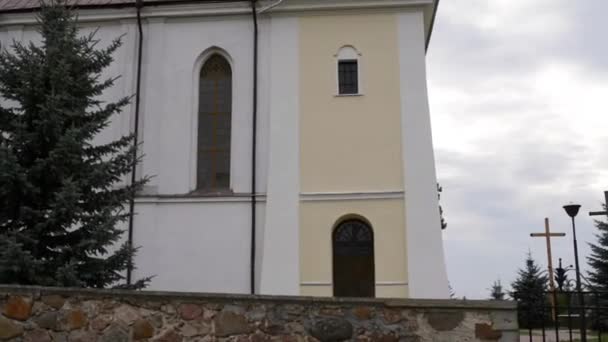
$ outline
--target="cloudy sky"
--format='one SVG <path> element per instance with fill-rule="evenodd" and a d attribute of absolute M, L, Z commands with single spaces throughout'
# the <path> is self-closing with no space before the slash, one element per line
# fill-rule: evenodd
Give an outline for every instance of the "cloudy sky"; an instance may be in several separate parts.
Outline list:
<path fill-rule="evenodd" d="M 587 212 L 599 209 L 604 190 L 608 190 L 608 58 L 608 20 L 608 0 L 442 0 L 428 56 L 429 88 L 438 177 L 444 188 L 442 202 L 449 226 L 444 236 L 449 279 L 458 297 L 487 298 L 491 283 L 498 278 L 506 285 L 512 282 L 528 251 L 545 267 L 547 260 L 544 239 L 528 237 L 530 232 L 544 230 L 544 217 L 550 217 L 552 230 L 567 232 L 567 237 L 554 239 L 554 258 L 563 258 L 566 265 L 574 264 L 570 221 L 561 206 L 572 201 L 584 206 L 576 221 L 580 252 L 583 257 L 590 252 L 586 242 L 594 241 L 594 225 Z"/>

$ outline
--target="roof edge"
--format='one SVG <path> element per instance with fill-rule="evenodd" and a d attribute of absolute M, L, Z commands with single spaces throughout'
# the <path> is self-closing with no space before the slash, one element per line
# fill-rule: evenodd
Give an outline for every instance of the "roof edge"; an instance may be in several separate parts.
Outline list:
<path fill-rule="evenodd" d="M 208 3 L 241 2 L 249 2 L 252 0 L 159 0 L 150 2 L 142 1 L 145 7 L 163 6 L 168 5 L 193 4 L 204 2 Z M 103 4 L 73 4 L 69 7 L 76 9 L 112 9 L 131 8 L 135 8 L 137 4 L 135 0 L 131 2 Z M 23 13 L 30 13 L 39 11 L 41 7 L 39 6 L 33 6 L 35 7 L 19 8 L 0 9 L 0 14 Z"/>
<path fill-rule="evenodd" d="M 430 27 L 426 38 L 425 47 L 425 52 L 427 52 L 430 44 L 431 37 L 433 32 L 435 21 L 439 6 L 440 0 L 435 0 L 435 4 L 431 18 Z"/>

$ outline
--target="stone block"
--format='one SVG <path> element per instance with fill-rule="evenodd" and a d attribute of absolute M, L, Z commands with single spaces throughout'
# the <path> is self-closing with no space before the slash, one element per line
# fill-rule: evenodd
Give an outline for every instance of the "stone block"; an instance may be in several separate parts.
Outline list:
<path fill-rule="evenodd" d="M 370 320 L 372 317 L 373 312 L 371 308 L 367 307 L 359 306 L 360 307 L 355 307 L 352 311 L 354 316 L 359 320 Z"/>
<path fill-rule="evenodd" d="M 8 340 L 22 335 L 24 330 L 21 325 L 6 318 L 0 317 L 0 340 Z"/>
<path fill-rule="evenodd" d="M 251 332 L 251 328 L 248 323 L 246 317 L 243 315 L 228 311 L 223 311 L 216 316 L 214 320 L 215 330 L 215 334 L 220 337 L 226 337 L 234 335 L 246 334 Z"/>
<path fill-rule="evenodd" d="M 152 340 L 152 341 L 157 342 L 181 342 L 183 341 L 183 337 L 175 331 L 173 330 L 168 330 L 160 336 Z"/>
<path fill-rule="evenodd" d="M 394 324 L 399 322 L 402 320 L 402 316 L 401 311 L 394 309 L 384 309 L 383 311 L 383 315 L 384 321 L 388 324 Z"/>
<path fill-rule="evenodd" d="M 465 312 L 461 310 L 453 310 L 449 311 L 430 311 L 425 314 L 426 319 L 430 326 L 437 331 L 441 332 L 446 331 L 451 331 L 458 327 L 461 324 L 465 317 Z"/>
<path fill-rule="evenodd" d="M 99 340 L 101 342 L 129 342 L 129 334 L 124 328 L 117 324 L 113 324 L 105 330 L 103 334 Z"/>
<path fill-rule="evenodd" d="M 314 322 L 311 327 L 310 334 L 321 342 L 333 342 L 351 339 L 353 335 L 353 327 L 351 323 L 345 319 L 341 318 L 326 318 L 324 319 L 320 319 Z"/>
<path fill-rule="evenodd" d="M 80 330 L 82 331 L 74 331 L 70 332 L 69 337 L 68 335 L 69 342 L 96 342 L 97 340 L 97 335 L 94 333 L 90 331 L 84 331 Z"/>
<path fill-rule="evenodd" d="M 130 325 L 138 319 L 140 318 L 140 314 L 139 314 L 138 310 L 128 305 L 121 305 L 114 310 L 114 316 L 116 320 L 125 324 Z"/>
<path fill-rule="evenodd" d="M 55 311 L 48 311 L 50 312 L 45 312 L 38 316 L 39 317 L 34 318 L 34 322 L 39 326 L 37 327 L 44 329 L 57 330 L 58 326 L 58 313 Z"/>
<path fill-rule="evenodd" d="M 133 323 L 133 339 L 136 340 L 144 339 L 153 337 L 154 335 L 154 328 L 151 323 L 147 320 L 143 319 L 139 319 Z"/>
<path fill-rule="evenodd" d="M 35 329 L 37 330 L 28 331 L 24 334 L 23 338 L 23 342 L 51 342 L 52 340 L 50 335 L 48 331 L 40 329 Z"/>
<path fill-rule="evenodd" d="M 479 323 L 475 325 L 475 337 L 482 340 L 487 341 L 496 341 L 500 340 L 502 336 L 502 332 L 494 329 L 492 326 L 486 323 Z"/>
<path fill-rule="evenodd" d="M 86 326 L 88 321 L 86 315 L 82 310 L 78 309 L 73 309 L 65 312 L 63 316 L 60 320 L 61 326 L 61 330 L 65 330 L 70 331 L 82 328 Z"/>
<path fill-rule="evenodd" d="M 112 317 L 108 315 L 100 315 L 92 319 L 90 324 L 92 329 L 98 331 L 102 331 L 110 325 L 112 321 Z"/>
<path fill-rule="evenodd" d="M 6 317 L 17 320 L 22 321 L 26 321 L 31 315 L 32 311 L 33 299 L 21 296 L 10 296 L 4 306 L 3 313 Z"/>
<path fill-rule="evenodd" d="M 65 298 L 61 296 L 57 295 L 46 295 L 48 296 L 43 296 L 41 297 L 41 301 L 45 304 L 57 310 L 61 309 L 65 303 Z"/>
<path fill-rule="evenodd" d="M 181 318 L 185 320 L 191 320 L 195 319 L 199 317 L 203 314 L 203 310 L 200 305 L 192 304 L 181 304 L 178 308 L 178 312 Z"/>

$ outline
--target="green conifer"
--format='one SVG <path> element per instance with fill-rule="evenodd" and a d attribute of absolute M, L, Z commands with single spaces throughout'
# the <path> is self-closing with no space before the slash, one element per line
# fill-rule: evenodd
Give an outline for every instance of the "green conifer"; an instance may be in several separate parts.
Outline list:
<path fill-rule="evenodd" d="M 548 280 L 546 276 L 542 274 L 540 269 L 529 252 L 525 262 L 525 268 L 519 270 L 517 279 L 511 284 L 512 290 L 511 296 L 518 302 L 519 310 L 519 325 L 523 328 L 536 328 L 542 326 L 545 321 L 550 317 L 550 311 L 549 304 L 546 295 Z"/>
<path fill-rule="evenodd" d="M 124 180 L 137 161 L 132 136 L 126 136 L 106 144 L 93 144 L 94 137 L 109 125 L 110 118 L 121 111 L 131 101 L 128 96 L 109 103 L 101 102 L 100 97 L 117 79 L 101 79 L 101 72 L 113 62 L 112 54 L 122 45 L 118 38 L 104 48 L 99 48 L 94 34 L 80 36 L 75 14 L 60 0 L 45 3 L 38 15 L 41 45 L 14 42 L 11 47 L 3 46 L 0 55 L 0 95 L 6 100 L 4 108 L 0 108 L 0 283 L 103 288 L 124 284 L 124 274 L 136 249 L 121 241 L 124 231 L 121 225 L 130 216 L 125 207 L 146 180 L 124 186 Z M 135 289 L 144 286 L 148 278 L 134 284 Z"/>
<path fill-rule="evenodd" d="M 608 293 L 608 223 L 596 219 L 595 225 L 598 230 L 597 236 L 597 244 L 590 244 L 591 254 L 588 258 L 588 265 L 590 266 L 591 270 L 588 277 L 594 291 L 603 292 Z M 605 205 L 603 209 L 607 209 Z"/>
<path fill-rule="evenodd" d="M 502 285 L 500 280 L 496 280 L 492 285 L 490 289 L 490 299 L 493 300 L 505 300 L 505 293 Z"/>

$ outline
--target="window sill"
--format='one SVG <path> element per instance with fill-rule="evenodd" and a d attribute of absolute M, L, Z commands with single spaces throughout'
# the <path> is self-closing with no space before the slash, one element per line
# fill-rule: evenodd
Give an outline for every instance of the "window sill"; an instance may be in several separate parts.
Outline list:
<path fill-rule="evenodd" d="M 335 97 L 360 97 L 365 95 L 362 93 L 358 93 L 356 94 L 337 94 L 333 96 Z"/>
<path fill-rule="evenodd" d="M 136 203 L 151 203 L 155 204 L 168 203 L 219 203 L 226 202 L 251 203 L 251 194 L 240 193 L 208 194 L 191 194 L 161 195 L 149 195 L 136 197 Z M 266 194 L 256 194 L 256 200 L 259 202 L 265 202 L 266 198 Z"/>

